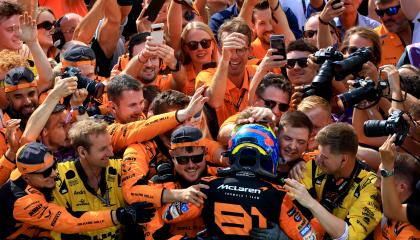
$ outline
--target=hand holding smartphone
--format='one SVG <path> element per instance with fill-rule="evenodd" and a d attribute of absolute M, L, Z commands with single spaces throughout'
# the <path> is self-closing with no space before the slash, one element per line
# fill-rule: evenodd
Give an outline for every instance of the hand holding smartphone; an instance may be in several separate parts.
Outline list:
<path fill-rule="evenodd" d="M 332 9 L 336 10 L 342 8 L 343 6 L 340 7 L 336 5 L 342 2 L 340 1 L 342 0 L 329 0 L 332 1 L 331 5 Z"/>
<path fill-rule="evenodd" d="M 279 55 L 283 56 L 283 60 L 286 60 L 286 54 L 285 43 L 285 39 L 284 35 L 279 35 L 274 34 L 270 35 L 270 48 L 276 49 L 277 51 L 272 54 L 275 55 Z M 279 61 L 281 60 L 276 60 Z"/>

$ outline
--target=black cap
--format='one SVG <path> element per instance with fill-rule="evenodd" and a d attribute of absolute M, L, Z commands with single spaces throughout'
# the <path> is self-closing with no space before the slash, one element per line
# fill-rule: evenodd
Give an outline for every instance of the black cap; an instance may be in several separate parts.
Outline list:
<path fill-rule="evenodd" d="M 95 60 L 96 58 L 94 51 L 89 47 L 81 45 L 75 45 L 73 46 L 64 52 L 63 57 L 63 59 L 67 61 L 74 62 L 88 60 Z"/>
<path fill-rule="evenodd" d="M 12 69 L 6 74 L 5 79 L 5 84 L 7 85 L 11 85 L 15 86 L 18 85 L 20 80 L 25 80 L 28 82 L 32 82 L 35 78 L 34 74 L 33 73 L 29 68 L 23 67 L 17 67 Z"/>
<path fill-rule="evenodd" d="M 199 140 L 203 137 L 201 130 L 197 128 L 189 126 L 182 126 L 174 131 L 171 136 L 171 143 L 180 143 L 195 142 Z"/>

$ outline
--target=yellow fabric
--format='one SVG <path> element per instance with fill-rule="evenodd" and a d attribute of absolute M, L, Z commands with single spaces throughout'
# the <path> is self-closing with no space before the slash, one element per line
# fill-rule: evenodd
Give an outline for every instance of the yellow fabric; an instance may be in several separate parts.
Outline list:
<path fill-rule="evenodd" d="M 348 222 L 349 226 L 349 240 L 361 240 L 366 238 L 375 228 L 381 219 L 381 207 L 380 193 L 374 185 L 378 176 L 373 172 L 362 169 L 353 183 L 353 185 L 340 205 L 333 210 L 333 215 Z M 327 174 L 323 173 L 315 164 L 313 160 L 306 163 L 306 168 L 302 182 L 308 190 L 315 187 L 316 197 L 320 202 L 327 178 Z M 315 176 L 312 176 L 312 167 L 315 167 Z"/>
<path fill-rule="evenodd" d="M 114 210 L 125 205 L 120 185 L 121 177 L 121 160 L 110 160 L 106 171 L 106 175 L 107 186 L 109 190 L 109 194 L 110 206 L 106 206 L 103 202 L 86 188 L 83 181 L 76 170 L 75 161 L 71 161 L 59 163 L 57 167 L 59 180 L 56 183 L 56 187 L 53 192 L 54 202 L 59 205 L 64 206 L 71 212 L 97 211 L 104 210 Z M 96 239 L 116 239 L 116 235 L 119 231 L 120 226 L 114 226 L 102 230 L 83 233 L 84 236 L 89 236 Z M 61 239 L 60 233 L 52 232 L 53 239 Z M 99 189 L 98 191 L 99 196 L 103 196 Z M 107 238 L 101 238 L 104 233 Z"/>

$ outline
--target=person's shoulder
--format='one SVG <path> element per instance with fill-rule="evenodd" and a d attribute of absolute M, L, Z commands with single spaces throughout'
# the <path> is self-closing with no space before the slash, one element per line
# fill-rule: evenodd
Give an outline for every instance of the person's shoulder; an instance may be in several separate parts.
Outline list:
<path fill-rule="evenodd" d="M 358 25 L 363 27 L 376 28 L 380 26 L 381 24 L 381 23 L 367 16 L 361 15 L 363 14 L 358 14 Z"/>

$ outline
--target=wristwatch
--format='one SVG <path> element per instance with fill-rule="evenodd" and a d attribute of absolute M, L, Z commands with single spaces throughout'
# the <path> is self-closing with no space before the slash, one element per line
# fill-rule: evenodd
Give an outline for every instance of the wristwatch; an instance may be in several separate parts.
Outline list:
<path fill-rule="evenodd" d="M 394 169 L 390 170 L 388 170 L 381 168 L 380 171 L 381 176 L 383 177 L 387 177 L 394 176 Z"/>
<path fill-rule="evenodd" d="M 79 116 L 85 114 L 86 112 L 86 107 L 85 107 L 82 105 L 78 106 L 77 108 Z"/>

